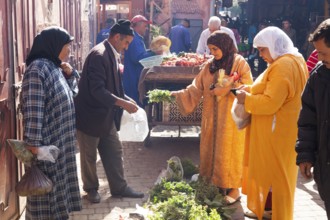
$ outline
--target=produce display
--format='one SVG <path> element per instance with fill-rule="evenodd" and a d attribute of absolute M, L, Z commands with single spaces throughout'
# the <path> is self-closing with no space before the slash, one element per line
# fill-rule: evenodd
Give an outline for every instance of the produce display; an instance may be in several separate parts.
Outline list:
<path fill-rule="evenodd" d="M 188 67 L 199 66 L 212 57 L 208 55 L 202 55 L 194 53 L 186 53 L 182 52 L 177 55 L 176 54 L 172 54 L 169 56 L 163 57 L 163 61 L 161 64 L 161 66 L 184 66 Z"/>
<path fill-rule="evenodd" d="M 189 181 L 182 179 L 173 180 L 173 178 L 164 178 L 149 191 L 150 196 L 148 201 L 144 207 L 151 211 L 147 217 L 150 220 L 162 220 L 195 219 L 212 220 L 231 219 L 231 215 L 235 210 L 235 208 L 228 207 L 223 195 L 220 193 L 218 188 L 205 178 L 199 176 L 198 181 Z M 168 167 L 174 170 L 174 172 L 181 171 L 171 158 L 168 162 Z M 194 166 L 192 162 L 189 162 L 190 166 Z M 183 170 L 187 170 L 184 166 Z M 178 172 L 176 176 L 180 176 Z"/>

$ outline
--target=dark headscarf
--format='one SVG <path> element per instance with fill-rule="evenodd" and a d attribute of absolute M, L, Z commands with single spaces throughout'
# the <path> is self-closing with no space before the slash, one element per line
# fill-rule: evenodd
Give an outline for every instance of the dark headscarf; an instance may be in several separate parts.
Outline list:
<path fill-rule="evenodd" d="M 225 75 L 229 75 L 232 68 L 235 53 L 237 52 L 236 48 L 231 37 L 226 33 L 220 30 L 213 32 L 207 40 L 207 44 L 211 44 L 217 47 L 222 51 L 223 55 L 221 59 L 217 60 L 213 59 L 209 69 L 211 73 L 215 73 L 217 70 L 221 69 L 225 69 Z"/>
<path fill-rule="evenodd" d="M 33 61 L 39 58 L 45 58 L 53 62 L 54 62 L 55 65 L 60 66 L 61 62 L 62 62 L 58 57 L 64 45 L 69 43 L 75 38 L 71 36 L 70 36 L 68 32 L 64 29 L 59 27 L 53 26 L 54 27 L 49 27 L 45 29 L 35 37 L 33 43 L 32 48 L 26 60 L 26 66 L 30 65 Z"/>

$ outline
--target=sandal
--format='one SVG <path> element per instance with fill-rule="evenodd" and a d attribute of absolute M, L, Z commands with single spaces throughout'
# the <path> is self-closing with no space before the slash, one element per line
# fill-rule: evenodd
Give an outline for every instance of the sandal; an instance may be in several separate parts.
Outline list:
<path fill-rule="evenodd" d="M 251 211 L 246 211 L 244 214 L 244 216 L 249 217 L 247 218 L 257 219 L 257 215 Z M 263 215 L 263 219 L 271 219 L 272 217 L 272 212 L 271 210 L 269 211 L 264 211 Z"/>
<path fill-rule="evenodd" d="M 226 195 L 224 199 L 225 199 L 227 205 L 231 205 L 239 201 L 240 201 L 241 197 L 242 196 L 238 196 L 236 199 L 230 196 Z"/>

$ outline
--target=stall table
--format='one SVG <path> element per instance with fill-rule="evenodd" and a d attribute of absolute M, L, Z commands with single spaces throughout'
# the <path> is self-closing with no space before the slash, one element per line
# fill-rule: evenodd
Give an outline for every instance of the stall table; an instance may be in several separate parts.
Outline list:
<path fill-rule="evenodd" d="M 154 89 L 173 90 L 178 90 L 184 88 L 191 83 L 196 76 L 200 70 L 200 66 L 192 67 L 177 67 L 155 66 L 151 68 L 145 68 L 141 73 L 139 83 L 139 87 L 140 101 L 143 102 L 147 99 L 147 92 Z M 163 103 L 151 103 L 146 105 L 145 108 L 147 114 L 149 126 L 150 130 L 151 130 L 153 126 L 160 125 L 200 125 L 202 112 L 202 101 L 199 105 L 194 112 L 188 115 L 183 116 L 179 111 L 177 104 L 175 102 L 169 103 L 165 102 Z"/>

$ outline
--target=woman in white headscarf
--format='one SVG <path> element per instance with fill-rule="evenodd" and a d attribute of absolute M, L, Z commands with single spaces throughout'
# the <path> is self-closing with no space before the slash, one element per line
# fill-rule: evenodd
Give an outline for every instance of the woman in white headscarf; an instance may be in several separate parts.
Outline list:
<path fill-rule="evenodd" d="M 296 154 L 294 148 L 297 136 L 297 121 L 301 105 L 301 94 L 307 79 L 308 71 L 303 57 L 294 46 L 289 37 L 280 29 L 276 27 L 267 27 L 258 33 L 254 39 L 253 45 L 259 50 L 260 56 L 268 63 L 268 67 L 256 80 L 252 86 L 246 86 L 237 92 L 237 98 L 239 103 L 244 103 L 246 112 L 251 113 L 251 123 L 248 129 L 245 152 L 243 186 L 243 193 L 247 194 L 247 206 L 255 214 L 258 219 L 262 219 L 266 201 L 269 190 L 272 189 L 272 220 L 289 220 L 293 219 L 293 212 L 294 194 L 297 176 L 297 167 L 295 163 Z"/>

